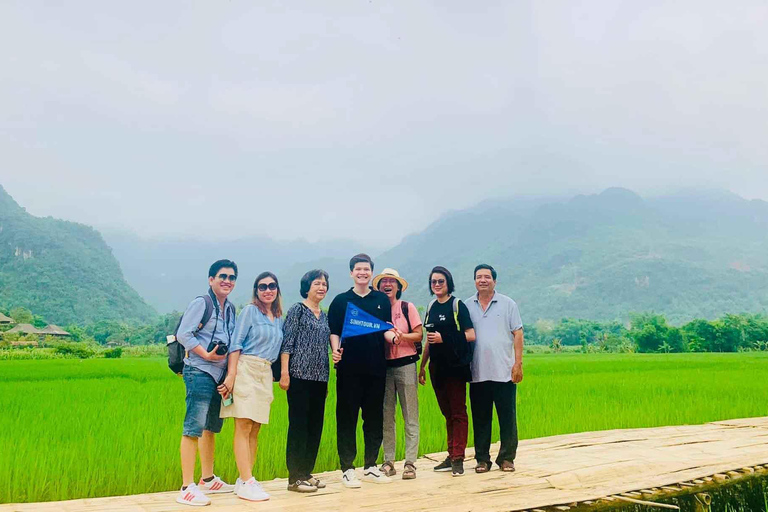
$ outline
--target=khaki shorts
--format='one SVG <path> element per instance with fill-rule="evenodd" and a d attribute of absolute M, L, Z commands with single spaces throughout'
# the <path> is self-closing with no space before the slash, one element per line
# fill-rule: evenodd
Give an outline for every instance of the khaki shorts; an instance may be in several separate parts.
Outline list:
<path fill-rule="evenodd" d="M 273 378 L 270 362 L 260 357 L 248 355 L 240 355 L 233 392 L 233 403 L 228 406 L 221 405 L 220 417 L 246 418 L 261 424 L 269 424 L 270 406 L 273 400 Z"/>

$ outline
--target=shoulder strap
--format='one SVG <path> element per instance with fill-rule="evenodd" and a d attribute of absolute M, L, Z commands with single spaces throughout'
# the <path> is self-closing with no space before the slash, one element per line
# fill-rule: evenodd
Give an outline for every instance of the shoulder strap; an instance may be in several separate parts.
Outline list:
<path fill-rule="evenodd" d="M 409 303 L 405 301 L 401 301 L 401 309 L 403 316 L 404 316 L 407 323 L 408 329 L 408 333 L 410 333 L 412 329 L 411 322 L 410 323 L 409 313 L 408 309 Z"/>
<path fill-rule="evenodd" d="M 205 308 L 200 324 L 198 328 L 199 329 L 206 325 L 210 319 L 212 315 L 214 307 L 213 299 L 211 298 L 209 294 L 203 296 L 205 303 Z"/>
<path fill-rule="evenodd" d="M 460 299 L 454 297 L 453 306 L 453 314 L 455 322 L 457 329 L 457 331 L 461 331 L 460 325 L 458 319 L 458 315 L 459 305 Z"/>
<path fill-rule="evenodd" d="M 427 322 L 429 315 L 430 311 L 433 305 L 436 301 L 438 299 L 432 299 L 429 303 L 425 311 L 424 321 L 424 325 L 425 324 L 429 323 Z"/>

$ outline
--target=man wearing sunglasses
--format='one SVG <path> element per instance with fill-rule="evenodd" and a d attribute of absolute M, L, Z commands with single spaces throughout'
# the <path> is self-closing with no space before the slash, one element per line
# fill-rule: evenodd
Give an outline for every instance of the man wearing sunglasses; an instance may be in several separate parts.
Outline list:
<path fill-rule="evenodd" d="M 226 259 L 214 262 L 209 269 L 208 278 L 209 288 L 206 295 L 195 298 L 188 306 L 182 318 L 177 333 L 177 338 L 187 351 L 184 361 L 183 377 L 186 388 L 186 410 L 180 447 L 183 485 L 176 501 L 182 504 L 197 506 L 210 504 L 210 499 L 204 494 L 232 492 L 235 487 L 224 482 L 213 473 L 215 434 L 220 432 L 223 422 L 220 416 L 221 401 L 222 397 L 217 387 L 225 375 L 227 366 L 227 352 L 235 326 L 235 307 L 227 298 L 235 286 L 238 272 L 236 263 Z M 202 474 L 198 484 L 193 483 L 196 455 L 199 450 Z"/>

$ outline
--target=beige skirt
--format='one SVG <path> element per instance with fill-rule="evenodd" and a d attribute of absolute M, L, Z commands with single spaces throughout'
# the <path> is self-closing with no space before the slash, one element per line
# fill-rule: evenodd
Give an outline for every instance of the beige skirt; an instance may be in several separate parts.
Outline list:
<path fill-rule="evenodd" d="M 248 355 L 240 355 L 233 392 L 233 403 L 228 406 L 221 405 L 220 418 L 232 417 L 237 418 L 246 418 L 261 424 L 269 424 L 270 406 L 273 400 L 273 379 L 270 362 L 260 357 Z"/>

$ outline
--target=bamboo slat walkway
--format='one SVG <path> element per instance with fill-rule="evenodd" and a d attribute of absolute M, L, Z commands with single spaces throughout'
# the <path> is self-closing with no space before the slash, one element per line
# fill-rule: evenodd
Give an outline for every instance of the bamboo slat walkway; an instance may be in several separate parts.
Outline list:
<path fill-rule="evenodd" d="M 212 496 L 212 506 L 201 510 L 229 512 L 254 510 L 293 512 L 343 510 L 477 511 L 566 510 L 568 506 L 592 502 L 602 499 L 614 500 L 624 492 L 628 498 L 652 499 L 647 496 L 681 489 L 677 485 L 692 487 L 745 474 L 768 469 L 768 430 L 768 417 L 714 422 L 702 425 L 604 431 L 564 435 L 521 441 L 516 463 L 518 470 L 514 473 L 502 473 L 496 469 L 479 476 L 473 472 L 474 461 L 465 462 L 466 474 L 460 478 L 451 477 L 450 473 L 434 473 L 431 469 L 435 461 L 445 457 L 445 453 L 423 457 L 417 462 L 418 476 L 417 480 L 404 481 L 399 478 L 403 464 L 397 463 L 398 475 L 392 484 L 382 485 L 363 483 L 363 489 L 346 489 L 341 486 L 339 471 L 317 475 L 328 484 L 326 489 L 307 495 L 287 492 L 285 480 L 280 479 L 262 483 L 272 497 L 268 502 L 250 503 L 231 495 Z M 0 512 L 56 511 L 115 512 L 141 511 L 152 512 L 190 510 L 194 508 L 175 503 L 176 492 L 43 503 L 0 505 Z"/>

